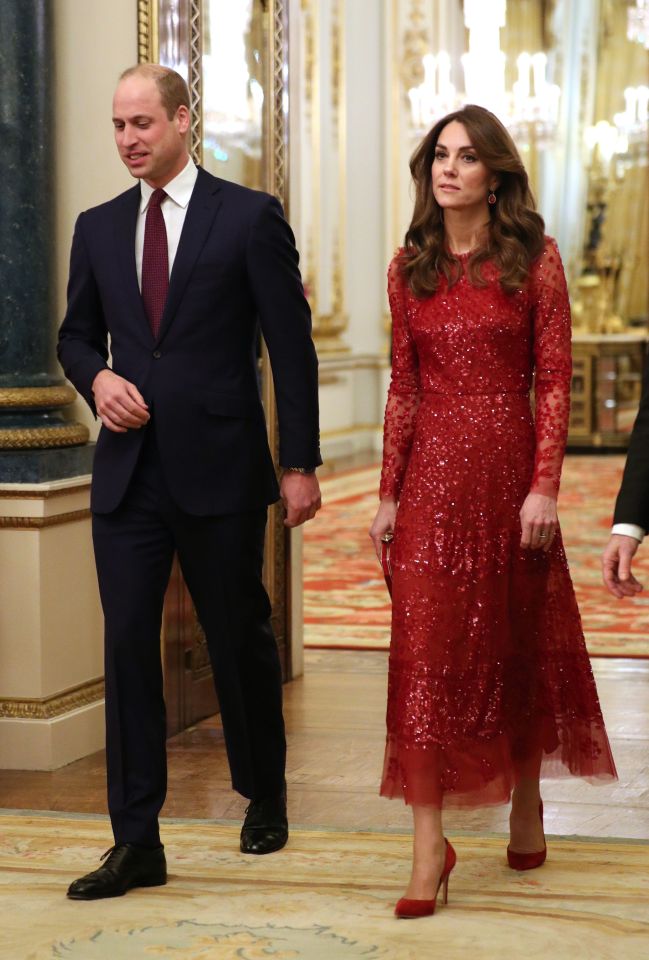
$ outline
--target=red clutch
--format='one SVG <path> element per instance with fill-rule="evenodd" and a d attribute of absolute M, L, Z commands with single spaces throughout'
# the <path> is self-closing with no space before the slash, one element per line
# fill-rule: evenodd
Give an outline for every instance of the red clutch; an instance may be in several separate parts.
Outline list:
<path fill-rule="evenodd" d="M 388 591 L 392 596 L 392 570 L 390 554 L 393 537 L 392 533 L 387 532 L 381 539 L 381 564 Z"/>

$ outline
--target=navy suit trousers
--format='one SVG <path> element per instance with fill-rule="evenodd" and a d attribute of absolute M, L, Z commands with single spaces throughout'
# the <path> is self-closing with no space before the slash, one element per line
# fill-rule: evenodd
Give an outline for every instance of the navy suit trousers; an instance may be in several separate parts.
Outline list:
<path fill-rule="evenodd" d="M 160 843 L 158 817 L 166 795 L 166 727 L 160 644 L 163 603 L 175 551 L 206 637 L 219 701 L 233 787 L 244 796 L 255 799 L 277 794 L 283 789 L 286 747 L 282 709 L 281 665 L 270 622 L 270 604 L 262 582 L 263 547 L 266 522 L 266 508 L 243 513 L 201 517 L 184 513 L 172 500 L 165 482 L 151 422 L 137 466 L 123 503 L 110 514 L 93 514 L 93 540 L 105 626 L 106 729 L 109 810 L 116 841 L 156 846 Z"/>

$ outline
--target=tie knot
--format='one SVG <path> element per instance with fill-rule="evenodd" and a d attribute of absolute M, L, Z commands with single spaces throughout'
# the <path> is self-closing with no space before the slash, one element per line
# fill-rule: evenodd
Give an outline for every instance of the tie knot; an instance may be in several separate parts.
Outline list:
<path fill-rule="evenodd" d="M 149 203 L 149 207 L 160 206 L 163 201 L 167 195 L 163 188 L 156 188 L 153 192 L 150 198 Z"/>

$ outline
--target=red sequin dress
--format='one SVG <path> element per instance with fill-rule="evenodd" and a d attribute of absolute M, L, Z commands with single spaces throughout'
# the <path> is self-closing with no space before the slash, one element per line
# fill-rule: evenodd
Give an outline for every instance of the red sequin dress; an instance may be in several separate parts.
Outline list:
<path fill-rule="evenodd" d="M 519 776 L 534 775 L 542 753 L 542 776 L 576 775 L 596 780 L 616 777 L 560 533 L 547 552 L 521 549 L 519 511 L 528 492 L 557 495 L 567 433 L 571 368 L 571 329 L 568 294 L 557 244 L 549 238 L 524 287 L 509 296 L 501 289 L 494 264 L 483 266 L 484 288 L 472 285 L 465 274 L 449 289 L 443 277 L 435 295 L 418 301 L 400 277 L 396 256 L 389 269 L 388 287 L 393 323 L 393 368 L 385 418 L 381 496 L 398 500 L 393 546 L 393 615 L 389 670 L 386 749 L 381 794 L 417 804 L 472 806 L 506 802 Z M 533 372 L 535 376 L 535 416 L 529 406 Z"/>

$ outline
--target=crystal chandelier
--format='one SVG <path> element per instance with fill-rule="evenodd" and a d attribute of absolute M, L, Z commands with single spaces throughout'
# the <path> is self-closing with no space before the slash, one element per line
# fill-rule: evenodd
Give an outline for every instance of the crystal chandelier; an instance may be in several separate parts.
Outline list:
<path fill-rule="evenodd" d="M 612 124 L 606 121 L 601 121 L 585 130 L 584 138 L 589 154 L 589 166 L 596 169 L 598 174 L 605 177 L 609 176 L 611 169 L 617 178 L 623 177 L 626 170 L 634 166 L 645 166 L 648 161 L 649 103 L 649 87 L 645 86 L 627 87 L 624 92 L 625 110 L 614 115 Z"/>
<path fill-rule="evenodd" d="M 457 91 L 451 80 L 451 58 L 445 50 L 423 57 L 424 81 L 408 91 L 411 108 L 412 125 L 418 135 L 431 127 L 437 119 L 467 103 L 479 104 L 492 111 L 503 121 L 519 144 L 524 147 L 534 143 L 541 147 L 552 141 L 556 133 L 560 95 L 559 87 L 547 82 L 547 56 L 543 53 L 521 53 L 516 61 L 518 77 L 510 92 L 506 90 L 505 75 L 506 56 L 500 47 L 500 30 L 506 25 L 506 0 L 464 0 L 464 20 L 469 33 L 469 50 L 461 56 L 464 79 L 464 92 Z"/>
<path fill-rule="evenodd" d="M 629 7 L 627 13 L 627 37 L 630 41 L 637 42 L 649 50 L 649 0 L 635 0 L 635 4 Z"/>

